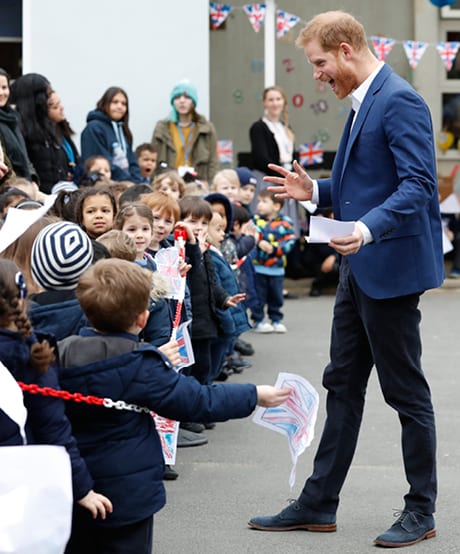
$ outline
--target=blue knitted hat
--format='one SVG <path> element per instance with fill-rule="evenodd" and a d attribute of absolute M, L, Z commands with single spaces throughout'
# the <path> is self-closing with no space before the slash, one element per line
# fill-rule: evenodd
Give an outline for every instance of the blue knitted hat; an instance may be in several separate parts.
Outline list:
<path fill-rule="evenodd" d="M 174 106 L 174 99 L 181 95 L 185 93 L 192 100 L 195 108 L 198 102 L 198 96 L 196 87 L 188 80 L 184 79 L 175 85 L 172 90 L 170 96 L 170 102 L 173 108 L 173 109 L 169 117 L 169 120 L 177 123 L 178 119 L 177 113 Z"/>
<path fill-rule="evenodd" d="M 33 244 L 31 254 L 31 272 L 35 281 L 45 290 L 66 290 L 75 289 L 82 273 L 91 265 L 93 257 L 93 249 L 91 241 L 87 234 L 78 226 L 69 222 L 57 222 L 46 227 L 38 234 Z"/>
<path fill-rule="evenodd" d="M 247 167 L 244 166 L 240 167 L 234 168 L 238 175 L 240 183 L 240 186 L 243 187 L 250 184 L 250 185 L 257 186 L 257 179 L 253 173 Z"/>

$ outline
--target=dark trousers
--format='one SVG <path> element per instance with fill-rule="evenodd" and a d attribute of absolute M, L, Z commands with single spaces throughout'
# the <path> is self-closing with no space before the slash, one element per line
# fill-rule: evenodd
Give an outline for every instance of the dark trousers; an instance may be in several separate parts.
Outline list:
<path fill-rule="evenodd" d="M 117 527 L 102 527 L 96 524 L 87 510 L 77 506 L 74 511 L 72 525 L 72 532 L 71 537 L 64 553 L 67 554 L 151 554 L 152 550 L 153 534 L 153 516 L 129 525 Z"/>
<path fill-rule="evenodd" d="M 327 391 L 327 417 L 314 462 L 313 474 L 306 482 L 299 501 L 312 508 L 324 512 L 335 513 L 339 502 L 339 494 L 351 463 L 357 442 L 363 411 L 367 384 L 371 369 L 375 363 L 379 381 L 386 403 L 397 411 L 402 429 L 402 450 L 406 477 L 410 487 L 404 498 L 406 509 L 428 514 L 434 513 L 437 488 L 435 452 L 436 448 L 435 423 L 430 390 L 421 368 L 421 343 L 419 329 L 421 317 L 418 307 L 420 294 L 415 294 L 391 299 L 377 300 L 368 297 L 359 289 L 346 261 L 342 263 L 333 318 L 331 342 L 331 360 L 324 373 L 323 384 Z M 385 429 L 381 429 L 382 440 L 386 440 Z"/>
<path fill-rule="evenodd" d="M 283 318 L 283 314 L 281 310 L 283 303 L 283 290 L 284 276 L 275 276 L 256 273 L 255 279 L 258 301 L 257 305 L 253 307 L 251 315 L 254 322 L 258 322 L 264 320 L 264 307 L 267 306 L 267 312 L 269 319 L 273 322 L 280 322 Z"/>
<path fill-rule="evenodd" d="M 212 369 L 211 373 L 208 380 L 207 384 L 211 384 L 214 379 L 219 375 L 222 370 L 227 355 L 231 353 L 233 349 L 232 346 L 234 344 L 234 340 L 233 336 L 221 336 L 211 340 L 211 347 Z"/>
<path fill-rule="evenodd" d="M 195 363 L 191 366 L 184 368 L 183 373 L 186 375 L 192 375 L 202 384 L 210 384 L 214 378 L 219 374 L 225 357 L 225 353 L 227 346 L 225 339 L 221 337 L 202 339 L 191 339 L 195 359 Z"/>

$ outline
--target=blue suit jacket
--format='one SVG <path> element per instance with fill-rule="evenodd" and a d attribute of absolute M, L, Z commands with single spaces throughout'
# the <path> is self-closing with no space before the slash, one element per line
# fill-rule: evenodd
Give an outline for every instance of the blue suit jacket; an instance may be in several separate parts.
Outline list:
<path fill-rule="evenodd" d="M 384 65 L 372 83 L 365 97 L 351 131 L 352 112 L 348 120 L 334 161 L 331 178 L 318 180 L 320 206 L 332 206 L 336 219 L 346 221 L 361 220 L 371 231 L 374 241 L 360 249 L 357 254 L 348 256 L 352 272 L 360 288 L 369 296 L 376 299 L 390 298 L 415 293 L 439 286 L 444 278 L 441 221 L 439 207 L 433 135 L 430 113 L 424 101 L 409 84 Z"/>

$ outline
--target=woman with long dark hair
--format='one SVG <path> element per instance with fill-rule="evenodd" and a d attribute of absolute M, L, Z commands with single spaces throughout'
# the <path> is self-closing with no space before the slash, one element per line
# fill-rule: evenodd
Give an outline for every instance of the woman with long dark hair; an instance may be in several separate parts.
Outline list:
<path fill-rule="evenodd" d="M 65 129 L 60 126 L 65 116 L 59 121 L 53 120 L 50 116 L 50 109 L 53 102 L 53 91 L 50 83 L 46 77 L 35 73 L 29 73 L 18 78 L 11 86 L 11 100 L 20 114 L 22 129 L 29 157 L 38 174 L 40 189 L 46 193 L 50 193 L 54 185 L 61 181 L 72 181 L 76 165 L 78 161 L 78 152 L 71 139 L 70 125 Z"/>
<path fill-rule="evenodd" d="M 20 116 L 16 110 L 10 105 L 10 75 L 2 68 L 0 68 L 0 138 L 5 153 L 12 166 L 13 171 L 17 176 L 26 178 L 29 180 L 33 179 L 38 180 L 35 174 L 35 171 L 29 159 L 26 144 L 21 129 Z"/>
<path fill-rule="evenodd" d="M 87 119 L 87 124 L 81 135 L 81 146 L 82 162 L 92 156 L 103 156 L 111 162 L 111 178 L 115 181 L 123 181 L 142 182 L 142 178 L 135 154 L 132 148 L 133 140 L 132 133 L 129 127 L 129 108 L 128 97 L 125 91 L 119 87 L 109 87 L 97 103 L 95 110 L 89 112 Z"/>

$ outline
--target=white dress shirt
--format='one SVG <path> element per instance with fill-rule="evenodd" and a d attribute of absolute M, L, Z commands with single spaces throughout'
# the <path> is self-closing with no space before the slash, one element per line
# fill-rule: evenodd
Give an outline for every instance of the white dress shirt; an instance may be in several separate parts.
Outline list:
<path fill-rule="evenodd" d="M 374 79 L 382 68 L 384 63 L 380 61 L 376 68 L 363 82 L 360 86 L 350 93 L 349 97 L 350 97 L 353 109 L 355 113 L 353 119 L 351 129 L 355 122 L 362 103 Z M 356 224 L 362 232 L 364 240 L 363 244 L 367 244 L 373 241 L 373 237 L 368 227 L 361 221 L 357 221 Z M 319 201 L 319 189 L 317 180 L 313 180 L 313 191 L 311 203 L 317 204 Z M 300 202 L 307 209 L 307 202 Z"/>

